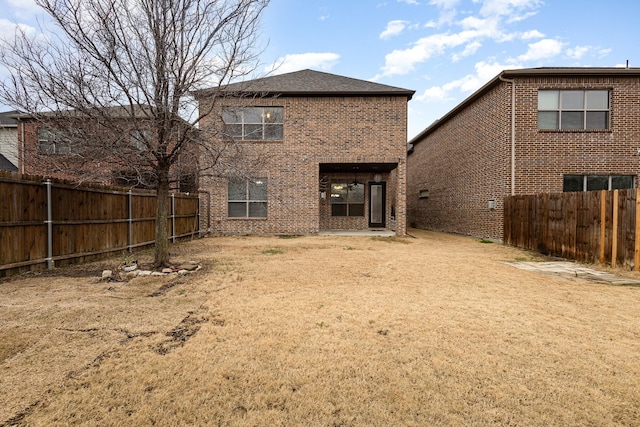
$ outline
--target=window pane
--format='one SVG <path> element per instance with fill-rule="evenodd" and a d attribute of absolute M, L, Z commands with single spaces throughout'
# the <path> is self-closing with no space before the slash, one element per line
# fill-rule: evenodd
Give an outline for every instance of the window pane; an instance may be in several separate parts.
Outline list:
<path fill-rule="evenodd" d="M 261 108 L 246 108 L 244 111 L 244 123 L 247 124 L 262 124 L 262 115 L 263 109 Z"/>
<path fill-rule="evenodd" d="M 349 216 L 364 216 L 364 204 L 349 204 Z"/>
<path fill-rule="evenodd" d="M 269 124 L 264 127 L 265 134 L 263 139 L 267 140 L 283 140 L 283 124 Z"/>
<path fill-rule="evenodd" d="M 247 217 L 247 213 L 246 211 L 247 203 L 245 202 L 229 202 L 228 205 L 228 216 L 231 217 Z"/>
<path fill-rule="evenodd" d="M 611 177 L 611 190 L 618 189 L 629 189 L 634 188 L 633 181 L 633 175 L 615 175 Z"/>
<path fill-rule="evenodd" d="M 561 110 L 570 109 L 584 109 L 584 91 L 579 91 L 562 91 L 561 96 Z"/>
<path fill-rule="evenodd" d="M 267 202 L 251 202 L 253 203 L 249 203 L 249 217 L 267 217 Z"/>
<path fill-rule="evenodd" d="M 332 184 L 331 191 L 331 203 L 343 203 L 347 201 L 347 184 Z"/>
<path fill-rule="evenodd" d="M 605 90 L 592 90 L 590 91 L 586 91 L 586 95 L 587 109 L 609 109 L 609 92 Z"/>
<path fill-rule="evenodd" d="M 242 123 L 242 117 L 240 109 L 225 108 L 222 117 L 225 124 Z"/>
<path fill-rule="evenodd" d="M 609 184 L 609 176 L 587 176 L 587 191 L 600 190 L 608 190 Z"/>
<path fill-rule="evenodd" d="M 259 140 L 263 139 L 262 131 L 263 127 L 261 124 L 252 124 L 250 125 L 245 125 L 244 128 L 244 132 L 245 132 L 243 137 L 244 139 L 253 140 Z"/>
<path fill-rule="evenodd" d="M 584 112 L 580 111 L 581 112 L 577 112 L 571 111 L 572 112 L 563 111 L 561 117 L 561 129 L 584 129 Z"/>
<path fill-rule="evenodd" d="M 258 178 L 253 181 L 249 183 L 249 200 L 267 200 L 267 178 Z"/>
<path fill-rule="evenodd" d="M 272 107 L 270 108 L 264 108 L 264 119 L 265 123 L 270 123 L 283 124 L 283 107 Z"/>
<path fill-rule="evenodd" d="M 559 91 L 538 91 L 538 110 L 557 110 L 559 105 L 558 99 L 559 99 Z"/>
<path fill-rule="evenodd" d="M 246 187 L 246 182 L 242 180 L 243 181 L 237 180 L 232 180 L 234 181 L 229 181 L 228 186 L 228 200 L 247 200 Z"/>
<path fill-rule="evenodd" d="M 595 112 L 591 111 L 587 111 L 586 116 L 586 129 L 608 129 L 608 112 L 604 111 L 599 111 Z"/>
<path fill-rule="evenodd" d="M 240 124 L 225 124 L 223 130 L 224 134 L 226 137 L 242 139 L 242 125 Z"/>
<path fill-rule="evenodd" d="M 558 129 L 558 112 L 538 112 L 538 129 Z"/>
<path fill-rule="evenodd" d="M 583 191 L 583 175 L 565 175 L 563 179 L 563 192 L 578 192 Z"/>
<path fill-rule="evenodd" d="M 348 199 L 349 203 L 364 203 L 364 184 L 358 184 L 356 185 L 351 185 L 348 192 Z"/>
<path fill-rule="evenodd" d="M 345 204 L 332 204 L 332 216 L 347 216 L 347 205 Z"/>

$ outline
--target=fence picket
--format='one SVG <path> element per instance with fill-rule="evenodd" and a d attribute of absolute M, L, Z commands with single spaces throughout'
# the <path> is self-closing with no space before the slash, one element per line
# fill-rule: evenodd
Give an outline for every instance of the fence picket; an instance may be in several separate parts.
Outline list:
<path fill-rule="evenodd" d="M 637 271 L 640 263 L 640 240 L 635 236 L 640 236 L 640 189 L 638 190 L 619 190 L 508 196 L 504 202 L 504 242 L 510 245 L 537 251 L 545 254 L 589 262 L 610 262 L 614 267 L 619 263 L 626 266 L 633 265 Z"/>
<path fill-rule="evenodd" d="M 80 262 L 87 258 L 112 252 L 129 251 L 133 248 L 153 244 L 155 236 L 155 213 L 156 201 L 155 192 L 93 185 L 84 186 L 69 182 L 0 171 L 0 197 L 3 202 L 0 208 L 0 277 L 36 268 Z M 170 240 L 199 233 L 199 196 L 177 193 L 172 196 Z"/>

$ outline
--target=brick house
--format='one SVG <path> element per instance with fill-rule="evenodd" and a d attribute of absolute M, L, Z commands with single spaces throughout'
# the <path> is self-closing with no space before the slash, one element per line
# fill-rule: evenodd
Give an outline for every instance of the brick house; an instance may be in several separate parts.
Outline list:
<path fill-rule="evenodd" d="M 18 172 L 18 147 L 17 120 L 13 117 L 18 111 L 9 111 L 0 113 L 0 170 L 5 170 L 13 172 Z"/>
<path fill-rule="evenodd" d="M 220 138 L 233 140 L 245 149 L 264 150 L 269 160 L 240 176 L 201 177 L 201 188 L 211 193 L 210 211 L 211 231 L 226 234 L 312 234 L 328 230 L 366 230 L 375 229 L 394 230 L 399 235 L 406 234 L 406 210 L 405 205 L 406 169 L 407 105 L 414 91 L 312 70 L 305 70 L 225 86 L 223 91 L 226 95 L 222 100 L 216 99 L 220 114 L 213 116 L 224 131 Z M 196 94 L 201 108 L 212 108 L 212 91 L 203 90 Z"/>
<path fill-rule="evenodd" d="M 100 108 L 94 116 L 88 118 L 72 111 L 58 114 L 59 118 L 50 118 L 45 114 L 39 119 L 27 114 L 15 114 L 11 116 L 17 121 L 18 157 L 18 167 L 22 173 L 80 182 L 86 182 L 134 188 L 154 188 L 155 184 L 152 163 L 155 159 L 145 144 L 153 145 L 152 133 L 143 112 L 137 113 L 139 118 L 131 119 L 123 107 Z M 176 191 L 197 192 L 197 153 L 194 148 L 193 153 L 186 152 L 171 171 L 171 188 Z M 109 116 L 109 129 L 100 130 L 101 115 Z M 118 155 L 110 156 L 109 151 L 117 151 Z"/>
<path fill-rule="evenodd" d="M 407 206 L 409 226 L 503 240 L 503 198 L 508 195 L 610 189 L 635 188 L 640 169 L 640 68 L 536 68 L 504 71 L 411 140 L 407 162 Z"/>

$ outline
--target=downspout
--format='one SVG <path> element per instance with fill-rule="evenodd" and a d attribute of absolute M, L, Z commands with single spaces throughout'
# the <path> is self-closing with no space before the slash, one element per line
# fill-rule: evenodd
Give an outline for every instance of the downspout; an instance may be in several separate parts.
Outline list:
<path fill-rule="evenodd" d="M 21 162 L 21 173 L 24 174 L 25 172 L 25 157 L 26 159 L 25 152 L 25 137 L 24 122 L 21 120 L 19 120 L 20 124 L 21 132 L 21 148 L 22 146 L 21 153 L 22 157 Z"/>
<path fill-rule="evenodd" d="M 511 196 L 515 195 L 515 163 L 516 159 L 515 148 L 515 113 L 516 109 L 515 98 L 515 81 L 512 79 L 507 79 L 503 77 L 502 72 L 499 76 L 500 80 L 511 84 Z"/>

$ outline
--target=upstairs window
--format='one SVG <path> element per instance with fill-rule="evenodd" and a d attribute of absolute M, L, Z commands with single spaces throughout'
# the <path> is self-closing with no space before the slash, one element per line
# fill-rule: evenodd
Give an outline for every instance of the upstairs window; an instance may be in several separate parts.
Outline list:
<path fill-rule="evenodd" d="M 283 107 L 254 107 L 234 108 L 228 107 L 223 110 L 224 134 L 225 139 L 244 140 L 283 140 Z"/>
<path fill-rule="evenodd" d="M 610 115 L 608 90 L 539 90 L 538 95 L 538 129 L 545 130 L 604 130 L 609 129 L 609 119 Z"/>
<path fill-rule="evenodd" d="M 66 154 L 71 153 L 71 147 L 69 141 L 59 135 L 56 134 L 47 128 L 38 128 L 38 153 L 43 154 Z"/>
<path fill-rule="evenodd" d="M 563 180 L 563 192 L 576 192 L 602 190 L 629 189 L 634 188 L 634 175 L 564 175 Z"/>
<path fill-rule="evenodd" d="M 235 179 L 229 180 L 228 185 L 228 217 L 233 218 L 267 218 L 267 206 L 268 202 L 267 195 L 267 187 L 268 183 L 267 178 L 257 178 L 249 180 Z"/>
<path fill-rule="evenodd" d="M 130 145 L 139 151 L 148 151 L 148 144 L 151 138 L 151 132 L 148 130 L 142 130 L 136 129 L 130 131 Z"/>
<path fill-rule="evenodd" d="M 336 183 L 331 185 L 331 200 L 332 216 L 355 216 L 360 217 L 364 216 L 364 184 L 356 184 Z"/>

